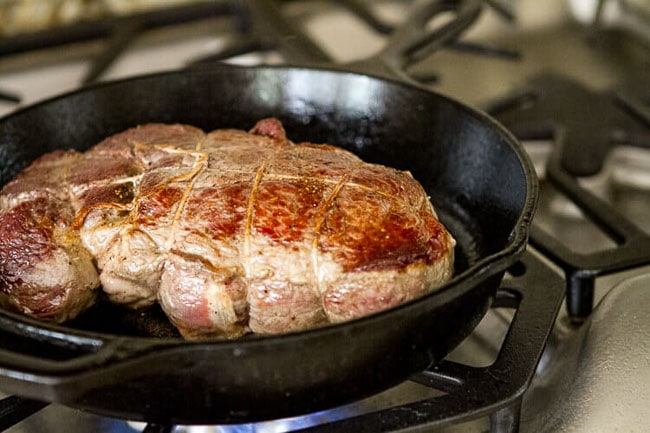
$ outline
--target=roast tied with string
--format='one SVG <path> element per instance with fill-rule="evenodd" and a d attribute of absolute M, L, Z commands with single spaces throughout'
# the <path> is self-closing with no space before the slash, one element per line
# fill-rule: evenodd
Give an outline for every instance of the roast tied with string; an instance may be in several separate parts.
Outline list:
<path fill-rule="evenodd" d="M 346 150 L 326 144 L 291 143 L 278 119 L 261 119 L 249 132 L 224 128 L 207 133 L 192 126 L 177 124 L 145 124 L 111 136 L 87 151 L 57 150 L 39 158 L 3 188 L 0 199 L 0 289 L 3 306 L 42 319 L 61 323 L 77 315 L 102 298 L 134 308 L 149 306 L 157 302 L 185 338 L 233 338 L 248 333 L 284 333 L 352 319 L 399 305 L 436 289 L 452 276 L 455 240 L 438 219 L 425 190 L 408 172 L 364 162 Z"/>

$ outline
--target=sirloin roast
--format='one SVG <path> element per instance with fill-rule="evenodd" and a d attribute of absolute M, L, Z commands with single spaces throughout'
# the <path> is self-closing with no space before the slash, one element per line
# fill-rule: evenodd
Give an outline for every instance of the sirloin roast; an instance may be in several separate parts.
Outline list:
<path fill-rule="evenodd" d="M 86 152 L 58 150 L 42 156 L 2 189 L 0 200 L 0 303 L 34 317 L 55 322 L 70 320 L 97 301 L 101 289 L 110 301 L 139 309 L 157 302 L 185 338 L 233 338 L 248 332 L 283 333 L 351 319 L 398 305 L 431 291 L 452 276 L 455 240 L 439 221 L 423 187 L 407 172 L 364 162 L 348 151 L 327 144 L 291 143 L 277 119 L 263 119 L 249 132 L 223 128 L 209 133 L 185 124 L 146 124 L 112 135 Z"/>

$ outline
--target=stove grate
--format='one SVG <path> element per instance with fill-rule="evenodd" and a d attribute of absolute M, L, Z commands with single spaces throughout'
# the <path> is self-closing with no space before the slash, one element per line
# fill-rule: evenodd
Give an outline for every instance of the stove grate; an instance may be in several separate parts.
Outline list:
<path fill-rule="evenodd" d="M 590 191 L 579 179 L 600 173 L 612 148 L 623 145 L 650 148 L 650 119 L 647 108 L 638 99 L 623 95 L 595 92 L 567 78 L 557 75 L 543 75 L 530 80 L 526 88 L 493 104 L 488 111 L 522 140 L 553 140 L 554 146 L 546 166 L 546 178 L 616 243 L 612 248 L 590 252 L 577 252 L 534 224 L 531 231 L 531 243 L 564 269 L 567 280 L 567 307 L 569 316 L 578 323 L 588 317 L 593 308 L 595 280 L 598 276 L 626 270 L 638 266 L 650 264 L 650 235 L 640 228 L 614 206 Z"/>

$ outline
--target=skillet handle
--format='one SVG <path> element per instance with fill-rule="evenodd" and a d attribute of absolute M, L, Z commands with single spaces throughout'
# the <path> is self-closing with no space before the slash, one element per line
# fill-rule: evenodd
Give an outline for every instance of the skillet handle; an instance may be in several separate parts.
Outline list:
<path fill-rule="evenodd" d="M 408 10 L 408 14 L 403 23 L 392 32 L 384 48 L 372 57 L 342 65 L 345 70 L 392 79 L 396 79 L 414 84 L 418 84 L 403 71 L 409 66 L 425 58 L 458 36 L 478 18 L 481 12 L 482 0 L 416 0 Z M 438 18 L 444 20 L 437 25 L 434 20 Z M 446 19 L 445 14 L 451 14 L 450 19 Z"/>
<path fill-rule="evenodd" d="M 136 347 L 120 338 L 106 338 L 76 334 L 69 331 L 58 331 L 56 327 L 38 323 L 32 323 L 30 319 L 15 318 L 10 314 L 0 313 L 0 388 L 4 387 L 7 378 L 29 381 L 31 376 L 58 376 L 81 372 L 91 367 L 95 368 L 109 362 L 131 356 L 147 346 L 144 342 Z"/>

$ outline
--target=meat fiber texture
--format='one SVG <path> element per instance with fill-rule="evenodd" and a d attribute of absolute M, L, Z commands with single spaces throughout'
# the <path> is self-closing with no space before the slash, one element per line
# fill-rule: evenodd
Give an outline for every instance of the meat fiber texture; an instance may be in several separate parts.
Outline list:
<path fill-rule="evenodd" d="M 185 338 L 233 338 L 248 333 L 283 333 L 349 320 L 395 306 L 434 290 L 452 276 L 454 239 L 438 220 L 427 194 L 408 172 L 364 162 L 348 151 L 327 144 L 291 143 L 277 119 L 263 119 L 250 132 L 223 128 L 206 134 L 196 127 L 178 124 L 145 124 L 111 136 L 86 152 L 58 150 L 41 157 L 3 188 L 0 199 L 0 303 L 40 319 L 56 322 L 68 321 L 95 303 L 101 290 L 115 303 L 139 309 L 157 302 Z"/>

